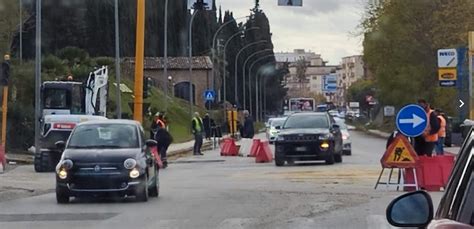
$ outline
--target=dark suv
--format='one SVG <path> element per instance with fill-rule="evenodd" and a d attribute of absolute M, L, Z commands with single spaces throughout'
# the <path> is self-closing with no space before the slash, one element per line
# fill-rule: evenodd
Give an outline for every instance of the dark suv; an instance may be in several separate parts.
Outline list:
<path fill-rule="evenodd" d="M 339 127 L 331 117 L 327 113 L 309 112 L 307 113 L 295 113 L 288 117 L 283 126 L 276 127 L 280 132 L 275 142 L 275 164 L 278 166 L 283 166 L 285 162 L 304 161 L 325 160 L 327 164 L 334 164 L 334 162 L 342 162 L 342 135 Z"/>

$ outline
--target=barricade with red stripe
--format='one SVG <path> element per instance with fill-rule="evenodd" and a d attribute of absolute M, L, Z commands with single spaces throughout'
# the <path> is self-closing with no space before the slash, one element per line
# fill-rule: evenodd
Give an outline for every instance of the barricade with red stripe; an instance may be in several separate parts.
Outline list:
<path fill-rule="evenodd" d="M 446 187 L 454 165 L 455 157 L 453 154 L 447 153 L 447 154 L 440 156 L 426 157 L 428 156 L 419 156 L 420 162 L 416 169 L 417 169 L 417 178 L 419 185 L 419 187 L 427 191 L 440 191 L 441 189 Z M 404 176 L 405 182 L 412 182 L 414 179 L 413 171 L 412 173 L 409 169 Z M 405 191 L 412 191 L 414 188 L 405 188 Z"/>
<path fill-rule="evenodd" d="M 239 147 L 235 144 L 235 140 L 231 138 L 226 138 L 228 139 L 224 139 L 224 142 L 221 147 L 221 156 L 238 156 L 239 152 Z"/>
<path fill-rule="evenodd" d="M 251 147 L 250 152 L 248 156 L 251 157 L 256 157 L 258 151 L 261 143 L 261 140 L 259 139 L 253 139 L 253 143 Z"/>
<path fill-rule="evenodd" d="M 269 142 L 267 141 L 263 141 L 261 142 L 260 142 L 256 155 L 256 163 L 265 163 L 272 162 L 273 160 L 273 154 L 270 148 Z"/>

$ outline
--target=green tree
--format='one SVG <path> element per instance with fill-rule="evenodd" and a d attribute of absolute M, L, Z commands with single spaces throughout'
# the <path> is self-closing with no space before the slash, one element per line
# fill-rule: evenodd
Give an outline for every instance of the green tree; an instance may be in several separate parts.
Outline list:
<path fill-rule="evenodd" d="M 445 110 L 454 111 L 454 105 L 444 102 L 444 100 L 455 101 L 456 93 L 453 93 L 453 89 L 438 88 L 436 50 L 443 48 L 455 48 L 467 45 L 467 31 L 474 29 L 474 2 L 469 0 L 457 0 L 449 1 L 439 0 L 421 1 L 399 0 L 397 1 L 387 1 L 380 7 L 368 9 L 365 17 L 361 24 L 364 36 L 364 59 L 369 68 L 375 75 L 378 97 L 383 104 L 392 104 L 399 107 L 408 103 L 412 103 L 419 98 L 425 98 Z"/>

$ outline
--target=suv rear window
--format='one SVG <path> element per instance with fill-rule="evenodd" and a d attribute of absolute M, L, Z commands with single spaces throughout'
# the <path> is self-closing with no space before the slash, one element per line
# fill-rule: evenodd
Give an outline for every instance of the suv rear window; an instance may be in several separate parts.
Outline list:
<path fill-rule="evenodd" d="M 289 117 L 285 123 L 284 128 L 285 129 L 313 129 L 317 128 L 328 129 L 329 127 L 329 121 L 327 116 L 325 115 L 319 115 L 316 114 L 312 115 L 294 115 Z"/>

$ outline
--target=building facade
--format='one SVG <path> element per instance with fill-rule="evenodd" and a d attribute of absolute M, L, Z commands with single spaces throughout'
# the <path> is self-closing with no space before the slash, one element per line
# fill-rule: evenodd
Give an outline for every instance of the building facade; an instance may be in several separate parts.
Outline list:
<path fill-rule="evenodd" d="M 338 66 L 328 66 L 321 56 L 322 55 L 311 52 L 307 52 L 303 49 L 297 49 L 292 52 L 283 52 L 275 53 L 275 56 L 278 63 L 283 63 L 288 62 L 289 66 L 289 74 L 285 78 L 285 83 L 288 90 L 288 98 L 297 97 L 302 97 L 313 96 L 318 94 L 325 95 L 329 101 L 330 95 L 326 95 L 325 91 L 323 91 L 323 76 L 333 73 L 337 70 Z M 298 78 L 297 74 L 298 68 L 298 61 L 304 59 L 306 64 L 306 71 L 305 78 L 303 79 Z"/>
<path fill-rule="evenodd" d="M 366 79 L 366 70 L 362 55 L 355 55 L 353 56 L 343 57 L 341 63 L 340 67 L 336 72 L 338 80 L 337 84 L 338 86 L 336 98 L 336 103 L 341 106 L 350 101 L 345 101 L 347 91 L 352 84 L 357 81 L 361 79 Z"/>
<path fill-rule="evenodd" d="M 163 71 L 164 67 L 164 62 L 162 57 L 146 57 L 144 61 L 144 76 L 152 78 L 155 86 L 163 91 L 167 91 L 177 97 L 187 101 L 190 101 L 190 86 L 189 82 L 192 82 L 192 93 L 194 104 L 203 107 L 205 106 L 204 95 L 205 91 L 212 88 L 212 73 L 213 65 L 209 56 L 197 56 L 193 58 L 192 65 L 193 71 L 191 76 L 189 73 L 189 59 L 186 57 L 168 57 L 168 76 L 165 76 Z M 124 60 L 124 72 L 128 75 L 133 75 L 135 63 L 134 58 L 129 58 Z M 221 83 L 219 77 L 215 78 L 216 88 L 221 88 Z M 167 84 L 169 88 L 165 88 Z"/>

